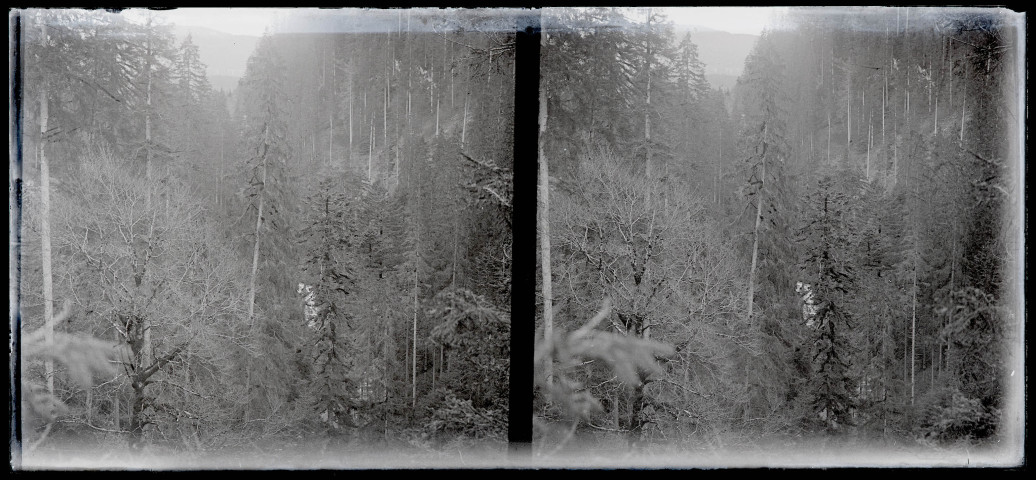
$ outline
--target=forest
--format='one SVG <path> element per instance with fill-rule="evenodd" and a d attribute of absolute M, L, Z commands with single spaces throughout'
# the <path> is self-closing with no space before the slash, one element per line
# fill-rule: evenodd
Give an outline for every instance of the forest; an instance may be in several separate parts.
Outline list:
<path fill-rule="evenodd" d="M 139 18 L 102 10 L 24 10 L 11 14 L 13 91 L 12 124 L 19 151 L 12 151 L 12 178 L 19 178 L 18 218 L 12 218 L 12 331 L 21 375 L 10 398 L 20 398 L 19 446 L 12 443 L 12 455 L 26 468 L 73 465 L 156 467 L 160 455 L 189 455 L 195 468 L 245 452 L 256 467 L 278 465 L 277 452 L 299 450 L 318 457 L 341 449 L 384 455 L 399 451 L 434 460 L 440 452 L 482 450 L 492 458 L 506 449 L 510 313 L 514 26 L 486 11 L 385 10 L 299 11 L 263 35 L 236 90 L 213 90 L 191 36 L 178 42 L 158 12 L 146 11 Z"/>
<path fill-rule="evenodd" d="M 793 8 L 761 34 L 734 89 L 710 88 L 692 33 L 677 35 L 661 9 L 546 9 L 542 15 L 539 154 L 538 283 L 535 422 L 536 454 L 608 463 L 635 453 L 751 465 L 768 461 L 807 465 L 849 461 L 824 452 L 874 451 L 868 462 L 894 462 L 902 452 L 961 452 L 988 452 L 1010 443 L 1021 452 L 1022 300 L 1019 288 L 1022 239 L 1020 122 L 1024 115 L 1018 17 L 997 9 Z M 711 457 L 724 452 L 790 452 L 789 458 Z"/>
<path fill-rule="evenodd" d="M 1024 436 L 1024 15 L 997 8 L 860 8 L 787 8 L 759 37 L 732 89 L 710 86 L 694 31 L 676 27 L 669 8 L 631 8 L 294 10 L 266 28 L 235 89 L 214 88 L 193 37 L 179 38 L 160 10 L 23 9 L 9 12 L 11 149 L 10 176 L 11 456 L 13 469 L 330 469 L 449 466 L 681 467 L 891 465 L 994 465 L 1023 463 Z M 522 64 L 528 37 L 538 43 L 538 84 L 529 91 Z M 529 388 L 532 416 L 516 425 L 515 384 Z M 512 351 L 520 331 L 535 335 L 529 351 Z"/>

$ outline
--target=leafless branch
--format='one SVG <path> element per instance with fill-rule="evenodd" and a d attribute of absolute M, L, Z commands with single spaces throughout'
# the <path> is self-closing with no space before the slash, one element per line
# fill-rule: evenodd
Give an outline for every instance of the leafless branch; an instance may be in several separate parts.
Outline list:
<path fill-rule="evenodd" d="M 705 398 L 710 398 L 710 396 L 701 393 L 690 389 L 684 386 L 670 380 L 662 378 L 657 379 L 653 379 L 650 381 L 664 383 L 678 388 L 686 392 Z"/>
<path fill-rule="evenodd" d="M 169 385 L 177 388 L 181 390 L 204 399 L 210 399 L 211 397 L 201 394 L 183 386 L 166 380 L 156 380 L 150 383 L 159 383 Z M 190 416 L 189 412 L 183 412 L 189 414 Z"/>
<path fill-rule="evenodd" d="M 34 451 L 45 441 L 49 434 L 52 429 L 54 422 L 50 422 L 46 425 L 45 429 L 38 440 L 29 446 L 28 451 L 30 452 Z"/>
<path fill-rule="evenodd" d="M 504 198 L 492 188 L 489 186 L 483 186 L 482 189 L 490 193 L 494 197 L 504 206 L 511 209 L 512 206 L 510 202 Z"/>

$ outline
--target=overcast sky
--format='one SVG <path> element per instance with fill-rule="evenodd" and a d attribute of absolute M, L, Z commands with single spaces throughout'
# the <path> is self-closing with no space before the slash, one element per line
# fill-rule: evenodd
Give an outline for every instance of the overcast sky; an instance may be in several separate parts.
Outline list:
<path fill-rule="evenodd" d="M 759 35 L 768 25 L 773 14 L 786 11 L 788 7 L 667 7 L 664 12 L 674 24 L 697 25 L 733 33 L 741 33 Z"/>
<path fill-rule="evenodd" d="M 154 15 L 163 19 L 165 23 L 174 24 L 181 26 L 196 26 L 208 28 L 226 33 L 239 35 L 262 36 L 267 26 L 271 25 L 278 16 L 291 9 L 257 8 L 179 8 L 172 10 L 154 11 Z M 141 15 L 144 10 L 132 10 L 130 15 Z"/>
<path fill-rule="evenodd" d="M 260 36 L 282 13 L 296 9 L 254 8 L 180 8 L 174 10 L 156 11 L 156 15 L 164 18 L 167 23 L 174 23 L 181 26 L 200 26 L 232 34 Z M 786 10 L 786 8 L 776 7 L 670 7 L 665 9 L 667 15 L 675 24 L 698 25 L 734 33 L 759 34 L 767 25 L 773 12 Z"/>

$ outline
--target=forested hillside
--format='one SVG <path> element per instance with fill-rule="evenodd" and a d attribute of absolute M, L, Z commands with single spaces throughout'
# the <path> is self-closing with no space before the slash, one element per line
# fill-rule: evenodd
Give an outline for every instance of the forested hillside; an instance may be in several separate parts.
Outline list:
<path fill-rule="evenodd" d="M 1019 286 L 1021 188 L 1019 120 L 1022 116 L 1018 18 L 996 9 L 794 9 L 759 39 L 733 92 L 731 109 L 703 77 L 704 68 L 691 39 L 674 38 L 670 24 L 657 10 L 553 9 L 543 15 L 540 169 L 540 335 L 546 337 L 537 350 L 536 454 L 581 453 L 608 463 L 617 453 L 674 454 L 690 464 L 715 452 L 787 449 L 812 463 L 833 446 L 866 447 L 884 461 L 898 448 L 945 452 L 1021 446 L 1020 384 L 1022 316 Z M 766 462 L 759 457 L 734 457 L 734 462 Z"/>
<path fill-rule="evenodd" d="M 12 177 L 21 178 L 20 223 L 12 224 L 15 312 L 20 313 L 21 415 L 19 453 L 27 466 L 65 465 L 84 459 L 109 465 L 154 455 L 204 452 L 216 464 L 234 452 L 247 452 L 259 467 L 281 465 L 274 452 L 296 449 L 349 466 L 348 451 L 433 454 L 479 447 L 495 455 L 506 442 L 509 341 L 514 27 L 483 11 L 320 11 L 321 31 L 273 30 L 260 40 L 231 103 L 211 86 L 191 37 L 179 43 L 156 11 L 140 23 L 106 11 L 26 10 L 11 15 L 12 31 L 18 43 L 20 162 L 12 156 Z M 75 456 L 84 449 L 99 449 L 104 455 Z M 377 21 L 385 29 L 356 28 Z"/>
<path fill-rule="evenodd" d="M 1024 443 L 1023 156 L 1024 16 L 993 8 L 792 8 L 758 38 L 733 89 L 710 85 L 694 33 L 675 30 L 662 9 L 552 8 L 540 10 L 470 9 L 294 10 L 260 38 L 232 95 L 215 86 L 193 36 L 178 38 L 159 10 L 130 15 L 98 10 L 11 10 L 11 444 L 13 469 L 355 468 L 529 465 L 644 466 L 1018 465 Z M 514 190 L 531 167 L 533 142 L 515 142 L 516 114 L 538 113 L 536 194 Z M 539 37 L 539 89 L 529 94 L 521 66 L 526 38 Z M 517 333 L 536 326 L 535 351 L 515 352 L 512 308 Z M 523 382 L 531 391 L 533 418 L 507 402 Z"/>

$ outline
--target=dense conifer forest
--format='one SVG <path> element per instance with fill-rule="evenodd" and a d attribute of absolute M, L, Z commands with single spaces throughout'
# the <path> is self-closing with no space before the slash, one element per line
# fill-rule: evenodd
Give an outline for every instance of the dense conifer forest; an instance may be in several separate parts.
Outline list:
<path fill-rule="evenodd" d="M 9 13 L 11 121 L 10 203 L 11 441 L 12 469 L 315 469 L 461 467 L 676 467 L 894 465 L 1016 465 L 1024 461 L 1024 15 L 998 8 L 785 8 L 758 37 L 733 87 L 710 85 L 697 32 L 675 22 L 695 9 L 633 8 L 290 10 L 256 39 L 240 81 L 213 76 L 201 58 L 213 37 L 179 36 L 161 10 L 21 9 Z M 538 84 L 529 90 L 518 66 L 527 37 L 538 43 Z M 529 390 L 533 415 L 514 415 L 515 384 Z M 536 331 L 530 351 L 512 351 L 516 336 Z"/>
<path fill-rule="evenodd" d="M 148 454 L 204 452 L 218 461 L 222 452 L 268 453 L 303 448 L 316 455 L 342 450 L 426 454 L 478 448 L 499 456 L 506 444 L 509 341 L 514 26 L 488 11 L 376 11 L 302 12 L 287 17 L 261 38 L 235 91 L 213 90 L 191 37 L 177 43 L 158 11 L 131 16 L 95 10 L 26 10 L 13 17 L 21 44 L 21 226 L 18 247 L 22 369 L 22 453 L 24 462 L 61 462 L 66 444 Z"/>
<path fill-rule="evenodd" d="M 1005 441 L 1020 449 L 1022 345 L 1020 120 L 1024 115 L 1021 45 L 1025 36 L 1018 16 L 998 9 L 790 8 L 759 38 L 734 88 L 720 91 L 708 85 L 693 32 L 677 36 L 663 9 L 547 9 L 541 42 L 539 326 L 545 334 L 537 354 L 537 453 L 609 463 L 629 455 L 675 455 L 683 462 L 798 465 L 851 462 L 830 452 L 870 452 L 867 462 L 895 462 L 905 451 L 942 452 L 963 462 L 965 449 L 996 452 Z M 791 452 L 785 459 L 710 455 L 745 452 Z"/>

